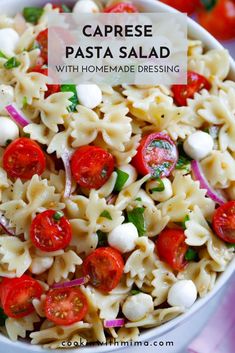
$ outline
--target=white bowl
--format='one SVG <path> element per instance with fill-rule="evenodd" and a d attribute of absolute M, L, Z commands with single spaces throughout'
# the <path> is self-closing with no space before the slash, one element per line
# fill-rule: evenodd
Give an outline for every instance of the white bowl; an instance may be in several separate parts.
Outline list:
<path fill-rule="evenodd" d="M 227 284 L 235 269 L 235 258 L 229 265 L 224 273 L 219 276 L 213 290 L 203 298 L 199 299 L 186 313 L 164 324 L 159 327 L 146 330 L 139 336 L 139 341 L 150 341 L 154 339 L 164 341 L 175 341 L 174 348 L 164 348 L 164 353 L 181 351 L 200 330 L 209 318 L 217 306 L 225 289 Z M 194 21 L 188 18 L 188 33 L 191 38 L 198 39 L 202 41 L 207 49 L 220 49 L 224 47 L 211 35 Z M 48 353 L 54 352 L 51 350 L 47 351 L 38 346 L 31 345 L 23 342 L 12 342 L 6 337 L 0 334 L 0 339 L 1 353 L 6 350 L 9 353 L 41 352 Z M 30 5 L 28 0 L 0 0 L 0 13 L 5 13 L 10 15 L 14 15 L 18 11 L 22 10 L 24 6 L 32 6 L 43 5 L 50 1 L 44 0 L 35 0 Z M 175 12 L 175 10 L 155 0 L 132 0 L 142 12 Z M 103 352 L 111 351 L 122 347 L 115 346 L 95 346 L 82 348 L 83 353 Z M 235 61 L 230 57 L 231 68 L 229 78 L 235 80 Z M 75 349 L 66 349 L 65 353 L 74 353 Z M 71 4 L 76 1 L 63 0 L 62 2 Z M 154 352 L 158 352 L 158 347 L 154 347 Z M 159 347 L 159 352 L 163 352 L 162 347 Z M 139 348 L 134 348 L 136 352 Z"/>

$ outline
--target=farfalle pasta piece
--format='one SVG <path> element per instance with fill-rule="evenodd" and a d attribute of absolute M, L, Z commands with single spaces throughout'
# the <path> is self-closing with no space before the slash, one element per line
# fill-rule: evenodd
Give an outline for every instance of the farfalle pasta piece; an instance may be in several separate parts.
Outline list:
<path fill-rule="evenodd" d="M 136 155 L 139 144 L 141 137 L 142 136 L 138 134 L 130 138 L 129 142 L 125 143 L 124 146 L 125 148 L 123 152 L 118 151 L 114 149 L 110 149 L 112 154 L 115 158 L 118 166 L 124 165 L 130 163 L 133 157 Z"/>
<path fill-rule="evenodd" d="M 74 246 L 76 249 L 77 253 L 83 253 L 87 255 L 96 249 L 98 242 L 98 237 L 96 233 L 91 233 L 83 232 L 81 229 L 81 224 L 78 219 L 73 219 L 69 221 L 72 227 L 72 239 L 70 243 L 70 246 Z"/>
<path fill-rule="evenodd" d="M 132 129 L 131 128 L 131 119 L 126 116 L 128 109 L 122 108 L 110 112 L 105 114 L 103 119 L 99 119 L 98 115 L 94 112 L 88 108 L 81 106 L 77 106 L 78 113 L 74 114 L 74 119 L 71 123 L 73 130 L 71 136 L 75 139 L 71 146 L 76 147 L 88 144 L 95 140 L 99 132 L 101 133 L 104 141 L 110 148 L 114 148 L 119 151 L 124 151 L 125 147 L 124 143 L 128 142 L 131 136 Z"/>
<path fill-rule="evenodd" d="M 155 207 L 146 207 L 145 211 L 144 212 L 144 217 L 146 229 L 146 235 L 149 237 L 153 237 L 157 235 L 165 228 L 168 223 L 171 217 L 167 216 L 168 215 L 163 216 L 160 210 Z"/>
<path fill-rule="evenodd" d="M 61 157 L 65 152 L 69 154 L 72 154 L 73 150 L 71 146 L 71 135 L 72 129 L 70 128 L 68 128 L 63 131 L 55 134 L 53 138 L 51 140 L 48 146 L 47 152 L 50 154 L 54 153 L 55 151 L 57 158 L 61 158 Z"/>
<path fill-rule="evenodd" d="M 211 185 L 215 188 L 225 188 L 229 187 L 230 183 L 235 180 L 235 161 L 231 154 L 227 151 L 222 152 L 220 151 L 213 151 L 210 155 L 201 161 L 201 165 L 207 179 Z"/>
<path fill-rule="evenodd" d="M 207 242 L 207 250 L 210 257 L 213 261 L 211 263 L 211 267 L 214 271 L 218 272 L 222 272 L 225 271 L 226 267 L 233 257 L 233 253 L 232 249 L 229 249 L 226 244 L 213 234 L 212 234 L 210 238 Z"/>
<path fill-rule="evenodd" d="M 30 245 L 28 241 L 24 242 L 15 237 L 9 236 L 0 236 L 0 264 L 6 264 L 8 271 L 15 273 L 15 277 L 19 277 L 23 275 L 30 266 L 32 261 L 29 250 Z"/>
<path fill-rule="evenodd" d="M 185 224 L 186 228 L 185 232 L 186 240 L 185 239 L 186 244 L 190 245 L 191 246 L 201 246 L 205 244 L 210 238 L 212 233 L 211 230 L 200 209 L 196 204 L 193 209 L 194 210 L 189 213 L 189 219 Z"/>
<path fill-rule="evenodd" d="M 36 313 L 31 314 L 19 319 L 9 318 L 7 318 L 5 324 L 7 333 L 9 337 L 12 341 L 17 341 L 18 337 L 25 338 L 26 338 L 26 335 L 27 331 L 33 331 L 34 329 L 34 324 L 39 322 L 40 320 Z"/>
<path fill-rule="evenodd" d="M 74 251 L 70 250 L 66 252 L 65 252 L 59 256 L 56 256 L 53 264 L 49 270 L 48 275 L 48 284 L 52 285 L 55 281 L 57 283 L 59 282 L 63 279 L 67 279 L 70 273 L 74 273 L 76 270 L 76 266 L 80 265 L 82 264 L 82 260 Z"/>
<path fill-rule="evenodd" d="M 50 142 L 54 136 L 54 132 L 49 129 L 49 128 L 42 124 L 38 124 L 32 123 L 33 124 L 29 124 L 25 127 L 24 128 L 24 132 L 28 134 L 29 134 L 31 139 L 36 141 L 42 144 L 49 145 Z"/>
<path fill-rule="evenodd" d="M 160 305 L 166 301 L 167 300 L 168 292 L 170 288 L 177 280 L 171 268 L 164 263 L 159 261 L 158 262 L 158 268 L 153 271 L 153 279 L 151 283 L 153 287 L 151 294 L 154 299 L 154 306 L 156 306 Z"/>
<path fill-rule="evenodd" d="M 100 111 L 103 113 L 111 113 L 120 109 L 127 108 L 128 108 L 128 103 L 123 95 L 113 89 L 114 88 L 109 87 L 111 88 L 107 91 L 106 89 L 105 93 L 103 89 L 102 93 L 103 92 L 102 98 L 103 97 L 102 103 L 100 105 Z"/>

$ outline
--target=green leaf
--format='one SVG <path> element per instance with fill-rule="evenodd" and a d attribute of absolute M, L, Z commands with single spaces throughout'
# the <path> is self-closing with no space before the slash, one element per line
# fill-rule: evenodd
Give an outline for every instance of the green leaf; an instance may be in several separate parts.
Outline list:
<path fill-rule="evenodd" d="M 116 170 L 117 174 L 117 177 L 116 182 L 114 187 L 114 191 L 116 192 L 120 192 L 125 184 L 129 177 L 129 174 L 119 169 Z"/>
<path fill-rule="evenodd" d="M 1 50 L 0 52 L 0 58 L 1 58 L 7 59 L 7 55 L 6 57 L 5 55 Z"/>
<path fill-rule="evenodd" d="M 69 112 L 74 112 L 76 111 L 76 107 L 78 104 L 79 103 L 78 100 L 76 88 L 76 85 L 70 84 L 65 84 L 61 85 L 61 92 L 72 92 L 73 94 L 73 95 L 69 100 L 71 101 L 71 105 L 67 108 Z"/>
<path fill-rule="evenodd" d="M 108 244 L 107 238 L 107 234 L 99 230 L 96 233 L 98 237 L 98 242 L 97 247 L 106 247 Z"/>
<path fill-rule="evenodd" d="M 230 248 L 234 248 L 235 250 L 235 244 L 229 243 L 227 243 L 227 247 Z"/>
<path fill-rule="evenodd" d="M 31 23 L 36 25 L 39 19 L 42 15 L 44 10 L 40 7 L 25 7 L 23 10 L 23 15 L 26 21 Z"/>
<path fill-rule="evenodd" d="M 186 222 L 190 220 L 190 219 L 189 215 L 186 215 L 183 222 L 181 222 L 181 225 L 183 229 L 186 229 Z"/>
<path fill-rule="evenodd" d="M 54 213 L 56 214 L 53 215 L 53 219 L 57 221 L 61 219 L 63 216 L 64 218 L 64 213 L 62 211 L 58 211 Z"/>
<path fill-rule="evenodd" d="M 19 66 L 20 66 L 21 63 L 15 58 L 17 57 L 13 57 L 9 59 L 7 60 L 9 61 L 5 62 L 4 66 L 6 69 L 10 69 L 15 68 Z"/>
<path fill-rule="evenodd" d="M 199 257 L 198 258 L 198 254 L 194 249 L 190 248 L 189 248 L 186 253 L 185 256 L 185 260 L 188 261 L 198 261 Z"/>
<path fill-rule="evenodd" d="M 67 5 L 63 4 L 61 6 L 63 10 L 64 13 L 71 13 L 71 10 Z"/>
<path fill-rule="evenodd" d="M 134 290 L 136 289 L 132 290 L 131 289 L 131 293 L 130 291 L 131 295 L 135 295 L 141 293 L 141 291 L 139 290 Z"/>
<path fill-rule="evenodd" d="M 136 208 L 135 208 L 131 211 L 127 212 L 127 218 L 129 222 L 133 223 L 136 227 L 138 231 L 138 233 L 140 237 L 145 235 L 146 231 L 146 227 L 144 218 L 143 214 L 145 210 L 144 208 L 138 207 Z"/>
<path fill-rule="evenodd" d="M 134 200 L 136 201 L 140 201 L 141 203 L 142 199 L 139 197 L 138 197 Z"/>
<path fill-rule="evenodd" d="M 208 11 L 212 10 L 215 6 L 217 4 L 218 0 L 200 0 L 200 1 L 204 8 Z"/>
<path fill-rule="evenodd" d="M 165 190 L 165 186 L 162 180 L 163 179 L 157 178 L 156 180 L 157 186 L 151 189 L 150 190 L 151 193 L 156 192 L 160 192 Z"/>
<path fill-rule="evenodd" d="M 179 170 L 187 169 L 185 170 L 190 171 L 191 162 L 187 157 L 180 155 L 175 168 Z"/>
<path fill-rule="evenodd" d="M 0 326 L 4 326 L 5 324 L 6 319 L 8 318 L 6 314 L 4 312 L 2 308 L 0 308 Z"/>
<path fill-rule="evenodd" d="M 106 218 L 110 220 L 112 220 L 112 218 L 109 212 L 105 210 L 100 214 L 100 217 L 102 217 Z"/>

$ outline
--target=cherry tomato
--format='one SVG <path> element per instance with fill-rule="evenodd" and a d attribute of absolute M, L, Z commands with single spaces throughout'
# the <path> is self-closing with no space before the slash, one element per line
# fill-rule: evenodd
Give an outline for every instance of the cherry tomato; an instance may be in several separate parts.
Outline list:
<path fill-rule="evenodd" d="M 33 176 L 35 174 L 41 175 L 44 171 L 46 167 L 46 159 L 42 150 L 38 144 L 34 141 L 28 138 L 21 137 L 17 139 L 10 143 L 4 152 L 3 157 L 3 167 L 11 178 L 20 178 L 26 180 L 30 180 Z"/>
<path fill-rule="evenodd" d="M 130 3 L 121 2 L 116 4 L 105 8 L 104 11 L 106 13 L 137 13 L 138 11 L 136 7 L 132 4 Z"/>
<path fill-rule="evenodd" d="M 93 188 L 97 189 L 104 185 L 107 180 L 108 180 L 114 169 L 114 159 L 112 155 L 107 151 L 99 147 L 93 146 L 82 146 L 76 150 L 72 157 L 71 162 L 71 168 L 72 174 L 77 183 L 82 187 L 89 188 L 89 189 Z"/>
<path fill-rule="evenodd" d="M 122 257 L 119 251 L 110 247 L 101 247 L 92 252 L 83 262 L 83 271 L 84 275 L 90 277 L 90 283 L 95 287 L 104 292 L 109 292 L 113 289 L 119 284 L 121 277 L 123 273 L 124 266 L 124 262 Z"/>
<path fill-rule="evenodd" d="M 217 0 L 212 7 L 210 6 L 207 11 L 205 8 L 200 10 L 198 14 L 198 19 L 199 23 L 215 37 L 220 40 L 227 40 L 235 38 L 235 0 Z"/>
<path fill-rule="evenodd" d="M 210 90 L 211 86 L 210 82 L 203 76 L 198 74 L 194 72 L 189 71 L 187 74 L 187 81 L 188 81 L 187 85 L 173 85 L 171 89 L 173 93 L 175 102 L 179 106 L 187 106 L 187 99 L 189 98 L 193 98 L 195 93 L 198 92 L 204 88 L 208 90 Z"/>
<path fill-rule="evenodd" d="M 40 298 L 43 292 L 43 288 L 41 286 L 36 280 L 31 277 L 27 275 L 24 275 L 18 278 L 4 278 L 0 285 L 0 293 L 1 305 L 6 315 L 13 318 L 20 318 L 28 315 L 34 311 L 34 308 L 31 301 L 35 298 Z"/>
<path fill-rule="evenodd" d="M 169 176 L 176 163 L 178 159 L 178 154 L 176 146 L 169 136 L 164 133 L 153 133 L 146 136 L 140 141 L 140 144 L 137 150 L 137 153 L 132 160 L 133 165 L 141 175 L 145 175 L 149 173 L 156 177 L 165 177 Z"/>
<path fill-rule="evenodd" d="M 72 235 L 71 226 L 69 222 L 63 214 L 59 211 L 50 210 L 46 210 L 35 217 L 32 222 L 30 229 L 30 236 L 33 243 L 36 247 L 43 251 L 49 252 L 58 250 L 63 249 L 70 243 Z"/>
<path fill-rule="evenodd" d="M 179 271 L 183 270 L 187 264 L 187 262 L 185 259 L 185 255 L 188 249 L 188 245 L 184 242 L 186 238 L 183 229 L 164 229 L 159 235 L 156 241 L 156 246 L 157 252 L 161 260 L 167 262 L 174 270 Z"/>
<path fill-rule="evenodd" d="M 47 84 L 47 86 L 48 90 L 45 93 L 45 98 L 46 98 L 51 95 L 55 93 L 61 92 L 60 91 L 60 85 L 52 84 Z M 48 76 L 48 68 L 41 65 L 38 65 L 30 69 L 30 72 L 37 72 L 42 74 L 46 76 Z"/>
<path fill-rule="evenodd" d="M 199 6 L 200 8 L 200 0 L 162 0 L 160 1 L 178 10 L 179 11 L 189 14 L 192 14 Z"/>
<path fill-rule="evenodd" d="M 52 7 L 54 9 L 58 9 L 60 13 L 62 13 L 67 12 L 65 13 L 71 12 L 69 8 L 68 9 L 67 5 L 61 4 L 53 4 Z"/>
<path fill-rule="evenodd" d="M 88 303 L 86 298 L 78 287 L 68 287 L 70 288 L 65 288 L 51 289 L 47 294 L 45 302 L 45 311 L 47 319 L 48 319 L 58 325 L 70 325 L 74 323 L 82 320 L 86 314 L 88 310 Z"/>
<path fill-rule="evenodd" d="M 41 54 L 40 54 L 46 64 L 47 64 L 48 60 L 48 29 L 46 29 L 42 31 L 37 35 L 36 40 L 40 46 Z"/>
<path fill-rule="evenodd" d="M 224 241 L 230 243 L 235 243 L 235 201 L 230 201 L 217 208 L 216 210 L 213 217 L 213 227 L 216 234 Z"/>

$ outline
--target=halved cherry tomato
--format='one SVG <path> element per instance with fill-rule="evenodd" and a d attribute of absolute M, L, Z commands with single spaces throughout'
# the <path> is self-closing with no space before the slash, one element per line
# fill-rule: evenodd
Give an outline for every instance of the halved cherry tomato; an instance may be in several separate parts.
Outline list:
<path fill-rule="evenodd" d="M 32 300 L 36 298 L 40 298 L 43 292 L 43 288 L 36 280 L 26 274 L 18 278 L 4 278 L 0 285 L 0 297 L 1 305 L 6 315 L 13 318 L 20 318 L 28 315 L 34 311 L 34 308 L 32 304 Z"/>
<path fill-rule="evenodd" d="M 46 167 L 46 159 L 44 154 L 42 150 L 38 144 L 34 141 L 28 138 L 21 137 L 17 139 L 10 143 L 4 152 L 3 157 L 3 167 L 11 178 L 20 178 L 26 180 L 30 180 L 33 176 L 35 174 L 41 175 L 44 171 Z"/>
<path fill-rule="evenodd" d="M 104 292 L 109 292 L 113 289 L 119 284 L 121 277 L 123 273 L 124 266 L 124 262 L 120 252 L 117 250 L 110 247 L 101 247 L 92 252 L 83 262 L 83 271 L 84 275 L 90 277 L 90 283 L 95 287 Z"/>
<path fill-rule="evenodd" d="M 193 98 L 195 93 L 198 92 L 204 88 L 208 90 L 210 90 L 211 86 L 210 82 L 203 76 L 199 74 L 194 72 L 188 71 L 187 76 L 187 81 L 188 81 L 187 85 L 173 85 L 171 89 L 173 93 L 175 102 L 179 106 L 187 106 L 187 99 L 189 98 Z"/>
<path fill-rule="evenodd" d="M 187 262 L 185 259 L 185 255 L 188 249 L 188 245 L 185 242 L 186 238 L 183 229 L 164 229 L 159 235 L 156 241 L 156 246 L 157 252 L 161 260 L 167 262 L 174 270 L 179 271 L 183 270 L 187 264 Z"/>
<path fill-rule="evenodd" d="M 138 11 L 138 10 L 133 4 L 129 3 L 122 2 L 117 4 L 116 4 L 105 8 L 104 11 L 106 13 L 137 13 Z"/>
<path fill-rule="evenodd" d="M 58 250 L 63 249 L 70 243 L 72 235 L 71 225 L 65 216 L 59 211 L 50 210 L 46 210 L 35 217 L 32 222 L 30 229 L 30 236 L 33 243 L 36 247 L 43 251 L 49 252 Z"/>
<path fill-rule="evenodd" d="M 219 237 L 224 241 L 230 243 L 235 243 L 235 201 L 230 201 L 217 208 L 216 210 L 213 217 L 213 226 L 214 230 Z"/>
<path fill-rule="evenodd" d="M 48 60 L 48 29 L 46 29 L 42 31 L 37 35 L 36 40 L 38 43 L 40 47 L 41 52 L 40 55 L 43 59 L 46 64 L 47 64 Z"/>
<path fill-rule="evenodd" d="M 104 185 L 107 180 L 108 180 L 114 169 L 114 159 L 112 155 L 107 151 L 99 147 L 86 145 L 88 146 L 83 146 L 77 149 L 73 155 L 71 161 L 71 168 L 72 174 L 77 183 L 82 187 L 89 188 L 89 189 L 93 188 L 97 189 Z"/>
<path fill-rule="evenodd" d="M 199 23 L 215 37 L 220 40 L 227 40 L 235 38 L 235 0 L 227 0 L 207 1 L 201 0 L 202 3 L 206 2 L 207 9 L 203 8 L 202 7 L 198 14 L 198 19 Z"/>
<path fill-rule="evenodd" d="M 71 287 L 67 288 L 63 288 L 53 289 L 48 292 L 46 297 L 45 304 L 45 311 L 47 319 L 48 319 L 58 325 L 70 325 L 74 323 L 82 320 L 86 314 L 88 310 L 88 303 L 86 298 L 78 287 Z"/>
<path fill-rule="evenodd" d="M 153 133 L 146 136 L 142 139 L 138 148 L 137 153 L 132 160 L 133 165 L 141 175 L 145 175 L 149 173 L 156 177 L 168 177 L 177 162 L 178 158 L 178 154 L 176 146 L 169 136 L 164 133 Z"/>
<path fill-rule="evenodd" d="M 189 14 L 191 14 L 196 11 L 197 8 L 200 7 L 200 0 L 162 0 L 160 1 L 178 10 L 179 11 Z"/>
<path fill-rule="evenodd" d="M 66 6 L 68 5 L 60 4 L 53 4 L 52 7 L 54 9 L 58 9 L 60 13 L 62 13 L 67 12 L 65 13 L 72 12 L 68 10 L 71 10 Z"/>
<path fill-rule="evenodd" d="M 47 84 L 47 86 L 48 90 L 45 93 L 45 98 L 46 98 L 51 95 L 55 93 L 61 92 L 60 91 L 60 85 L 52 84 Z M 30 72 L 37 72 L 42 74 L 46 76 L 48 76 L 48 68 L 41 65 L 38 65 L 30 69 Z"/>

